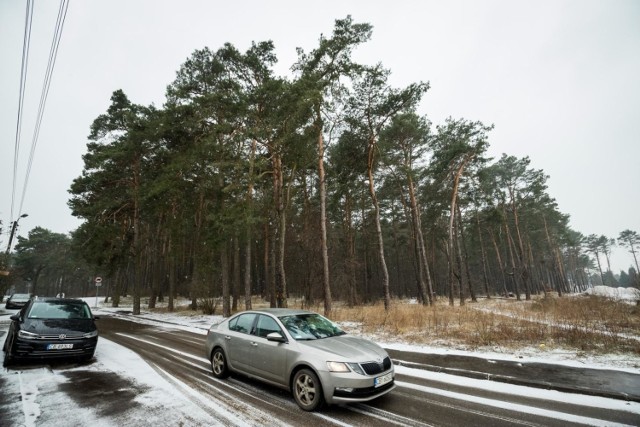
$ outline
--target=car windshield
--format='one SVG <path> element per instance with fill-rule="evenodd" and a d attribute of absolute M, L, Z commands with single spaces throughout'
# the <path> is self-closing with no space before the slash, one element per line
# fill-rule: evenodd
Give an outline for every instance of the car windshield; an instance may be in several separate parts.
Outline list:
<path fill-rule="evenodd" d="M 15 294 L 11 296 L 11 300 L 14 301 L 27 301 L 30 299 L 30 295 L 28 294 Z"/>
<path fill-rule="evenodd" d="M 312 340 L 337 336 L 346 334 L 337 325 L 319 314 L 297 314 L 299 315 L 284 316 L 279 318 L 292 337 L 296 340 Z"/>
<path fill-rule="evenodd" d="M 87 305 L 83 303 L 67 302 L 40 302 L 32 305 L 32 306 L 27 316 L 28 318 L 55 319 L 87 319 L 91 317 L 90 311 Z"/>

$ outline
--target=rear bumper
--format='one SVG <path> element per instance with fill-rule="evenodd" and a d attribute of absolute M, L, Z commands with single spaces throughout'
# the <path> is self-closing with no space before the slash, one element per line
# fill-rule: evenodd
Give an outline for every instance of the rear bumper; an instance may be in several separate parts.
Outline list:
<path fill-rule="evenodd" d="M 24 303 L 12 303 L 10 302 L 5 304 L 5 308 L 8 309 L 19 309 L 23 308 L 26 304 L 26 302 Z"/>

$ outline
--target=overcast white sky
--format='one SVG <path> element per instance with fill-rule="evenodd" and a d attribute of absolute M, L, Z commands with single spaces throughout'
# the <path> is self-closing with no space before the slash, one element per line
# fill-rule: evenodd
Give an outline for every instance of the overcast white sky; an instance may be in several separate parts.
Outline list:
<path fill-rule="evenodd" d="M 502 153 L 531 159 L 533 168 L 544 170 L 549 176 L 549 192 L 557 201 L 561 211 L 570 215 L 572 228 L 586 235 L 596 233 L 616 238 L 623 229 L 640 230 L 640 0 L 436 1 L 247 1 L 96 0 L 70 3 L 22 210 L 20 206 L 36 118 L 59 2 L 35 1 L 15 199 L 11 208 L 14 156 L 26 0 L 0 0 L 0 216 L 4 229 L 0 241 L 0 250 L 6 250 L 8 224 L 22 213 L 30 215 L 20 220 L 20 234 L 25 236 L 35 225 L 65 234 L 80 225 L 67 208 L 68 190 L 74 178 L 81 175 L 90 123 L 107 109 L 112 91 L 122 89 L 134 103 L 163 105 L 165 88 L 174 80 L 176 71 L 193 51 L 207 46 L 214 50 L 228 42 L 245 51 L 252 41 L 274 40 L 279 60 L 278 73 L 285 76 L 296 58 L 296 46 L 308 51 L 316 47 L 320 34 L 331 35 L 335 20 L 351 15 L 356 22 L 368 22 L 374 26 L 372 41 L 356 50 L 356 60 L 371 64 L 381 62 L 392 71 L 392 84 L 399 86 L 427 80 L 432 84 L 420 108 L 437 125 L 448 116 L 496 124 L 490 135 L 490 154 L 498 158 Z M 631 255 L 621 249 L 614 251 L 614 273 L 632 264 Z"/>

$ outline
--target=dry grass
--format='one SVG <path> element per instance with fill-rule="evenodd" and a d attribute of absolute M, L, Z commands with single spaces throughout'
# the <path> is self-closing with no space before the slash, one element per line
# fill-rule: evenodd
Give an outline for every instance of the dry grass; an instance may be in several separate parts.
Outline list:
<path fill-rule="evenodd" d="M 334 309 L 331 318 L 358 328 L 365 334 L 380 334 L 388 338 L 417 343 L 446 343 L 474 348 L 488 346 L 514 347 L 530 346 L 567 349 L 600 353 L 619 352 L 640 355 L 640 307 L 596 297 L 566 297 L 562 298 L 542 298 L 531 301 L 499 300 L 482 300 L 477 303 L 468 303 L 463 306 L 450 306 L 444 300 L 430 307 L 396 301 L 387 312 L 381 304 L 350 308 L 344 306 Z"/>
<path fill-rule="evenodd" d="M 350 308 L 338 302 L 334 302 L 331 318 L 343 325 L 345 329 L 382 337 L 386 340 L 419 344 L 436 344 L 469 348 L 492 347 L 516 348 L 525 347 L 538 347 L 595 353 L 626 353 L 640 356 L 640 306 L 593 296 L 566 296 L 561 298 L 555 297 L 535 297 L 530 301 L 518 301 L 511 299 L 482 299 L 477 303 L 468 302 L 463 306 L 449 306 L 448 300 L 441 298 L 433 307 L 397 300 L 393 302 L 391 308 L 386 312 L 382 303 Z M 221 303 L 217 300 L 199 301 L 199 311 L 192 311 L 187 300 L 176 300 L 174 313 L 188 316 L 196 314 L 221 314 Z M 255 297 L 251 302 L 254 308 L 269 307 L 269 302 Z M 289 307 L 300 309 L 303 305 L 301 299 L 289 298 Z M 158 312 L 167 312 L 166 301 L 151 311 Z M 323 313 L 322 302 L 307 309 Z"/>

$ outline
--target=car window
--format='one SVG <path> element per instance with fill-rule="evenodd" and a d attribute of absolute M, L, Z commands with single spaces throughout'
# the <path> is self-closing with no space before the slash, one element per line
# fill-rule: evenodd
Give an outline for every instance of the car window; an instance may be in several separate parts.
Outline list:
<path fill-rule="evenodd" d="M 55 319 L 87 319 L 91 317 L 90 311 L 87 305 L 83 303 L 63 303 L 43 302 L 43 303 L 34 303 L 26 316 L 30 318 Z"/>
<path fill-rule="evenodd" d="M 297 315 L 280 317 L 280 320 L 295 340 L 312 340 L 331 337 L 346 334 L 336 324 L 318 314 L 301 314 Z"/>
<path fill-rule="evenodd" d="M 245 333 L 250 333 L 255 319 L 256 313 L 248 313 L 246 314 L 242 314 L 238 316 L 231 321 L 229 325 L 229 329 L 233 331 Z"/>
<path fill-rule="evenodd" d="M 269 333 L 277 332 L 284 336 L 280 327 L 276 321 L 272 317 L 264 315 L 259 315 L 258 320 L 256 326 L 255 335 L 265 338 Z"/>

